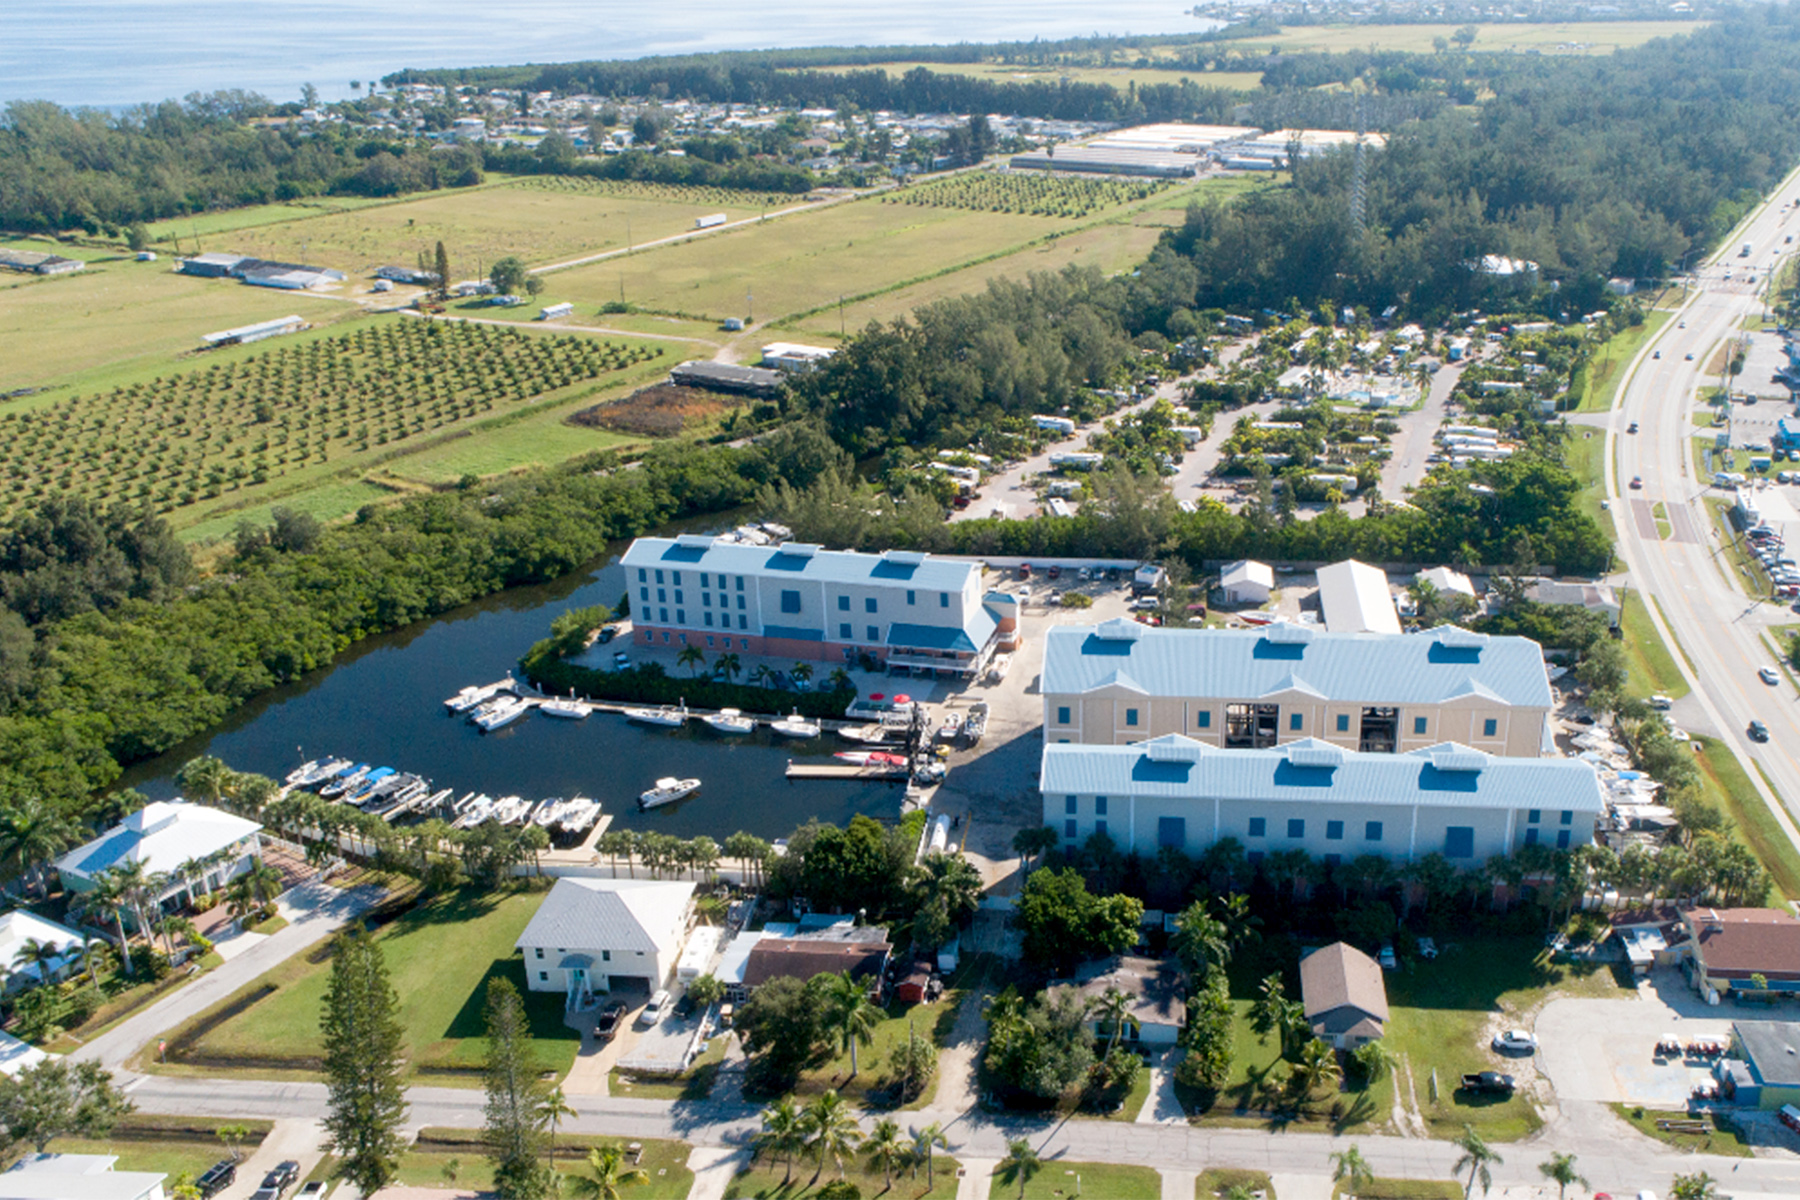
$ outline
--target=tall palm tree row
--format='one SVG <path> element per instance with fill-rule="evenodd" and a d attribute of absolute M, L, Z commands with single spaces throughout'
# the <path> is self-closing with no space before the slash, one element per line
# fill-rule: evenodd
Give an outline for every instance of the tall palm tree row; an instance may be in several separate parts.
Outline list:
<path fill-rule="evenodd" d="M 817 1162 L 815 1181 L 829 1159 L 837 1166 L 839 1178 L 845 1174 L 845 1160 L 863 1139 L 854 1114 L 836 1090 L 827 1091 L 808 1104 L 801 1116 L 807 1147 Z"/>

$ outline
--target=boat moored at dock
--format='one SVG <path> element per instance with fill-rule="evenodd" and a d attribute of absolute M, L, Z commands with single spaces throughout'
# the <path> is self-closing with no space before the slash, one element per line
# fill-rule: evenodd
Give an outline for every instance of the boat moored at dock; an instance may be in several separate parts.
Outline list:
<path fill-rule="evenodd" d="M 700 718 L 705 724 L 716 732 L 729 735 L 742 735 L 752 733 L 756 724 L 755 720 L 743 715 L 741 711 L 735 708 L 725 708 L 716 713 Z"/>

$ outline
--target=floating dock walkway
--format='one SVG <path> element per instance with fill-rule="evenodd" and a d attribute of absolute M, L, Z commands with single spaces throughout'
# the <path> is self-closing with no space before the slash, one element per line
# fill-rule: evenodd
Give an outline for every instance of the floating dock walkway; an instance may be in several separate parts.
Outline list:
<path fill-rule="evenodd" d="M 910 766 L 832 763 L 826 764 L 801 763 L 790 760 L 787 765 L 785 774 L 788 779 L 809 779 L 870 780 L 901 782 L 907 780 L 911 774 Z"/>

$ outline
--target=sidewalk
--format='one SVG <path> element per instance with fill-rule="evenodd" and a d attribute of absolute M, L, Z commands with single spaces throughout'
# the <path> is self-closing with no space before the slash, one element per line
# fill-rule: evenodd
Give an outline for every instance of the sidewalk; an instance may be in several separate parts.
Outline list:
<path fill-rule="evenodd" d="M 313 881 L 289 892 L 278 901 L 279 913 L 289 921 L 289 925 L 133 1016 L 75 1051 L 70 1058 L 81 1061 L 94 1061 L 118 1071 L 137 1050 L 177 1024 L 228 996 L 265 972 L 323 940 L 378 901 L 382 889 L 370 886 L 344 890 Z"/>

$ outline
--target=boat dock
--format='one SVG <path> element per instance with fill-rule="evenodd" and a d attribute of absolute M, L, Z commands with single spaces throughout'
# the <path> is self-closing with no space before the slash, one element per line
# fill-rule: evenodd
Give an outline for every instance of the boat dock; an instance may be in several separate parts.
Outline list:
<path fill-rule="evenodd" d="M 785 774 L 788 779 L 814 779 L 904 781 L 912 775 L 910 766 L 866 764 L 862 765 L 835 763 L 823 764 L 802 763 L 789 760 Z"/>

